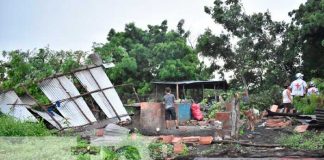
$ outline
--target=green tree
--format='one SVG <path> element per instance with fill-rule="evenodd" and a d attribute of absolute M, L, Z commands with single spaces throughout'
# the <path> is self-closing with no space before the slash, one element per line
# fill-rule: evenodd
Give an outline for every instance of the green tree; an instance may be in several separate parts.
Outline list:
<path fill-rule="evenodd" d="M 121 32 L 116 32 L 113 28 L 109 31 L 106 44 L 94 44 L 94 51 L 99 54 L 100 54 L 104 61 L 113 61 L 116 65 L 116 67 L 109 69 L 107 72 L 114 83 L 118 84 L 131 83 L 136 85 L 140 94 L 146 94 L 151 91 L 150 86 L 150 81 L 160 81 L 199 80 L 205 80 L 210 78 L 211 73 L 198 59 L 198 52 L 189 46 L 187 44 L 187 39 L 190 33 L 191 32 L 183 30 L 184 20 L 180 20 L 176 30 L 168 30 L 167 21 L 165 20 L 159 25 L 148 25 L 148 29 L 146 30 L 136 27 L 134 23 L 125 24 L 125 30 Z"/>
<path fill-rule="evenodd" d="M 299 8 L 289 13 L 293 20 L 291 25 L 296 27 L 297 31 L 291 33 L 295 40 L 292 47 L 302 53 L 303 65 L 303 72 L 308 79 L 311 79 L 311 77 L 323 77 L 324 73 L 324 55 L 323 57 L 324 51 L 324 0 L 308 0 L 305 4 L 301 4 Z"/>
<path fill-rule="evenodd" d="M 289 49 L 289 41 L 284 38 L 290 35 L 285 31 L 290 30 L 295 31 L 284 22 L 273 21 L 269 12 L 261 13 L 254 13 L 249 15 L 244 12 L 243 7 L 239 0 L 214 0 L 214 7 L 205 7 L 205 12 L 211 15 L 215 22 L 221 24 L 226 32 L 219 35 L 215 35 L 208 29 L 198 39 L 197 50 L 202 52 L 204 56 L 210 57 L 216 60 L 221 59 L 226 63 L 221 67 L 216 64 L 217 61 L 214 61 L 214 68 L 216 69 L 220 68 L 220 72 L 229 71 L 234 71 L 234 78 L 233 82 L 242 82 L 247 87 L 263 87 L 265 88 L 271 84 L 282 84 L 291 77 L 289 76 L 295 72 L 298 61 L 296 54 Z M 234 40 L 237 43 L 231 44 Z"/>

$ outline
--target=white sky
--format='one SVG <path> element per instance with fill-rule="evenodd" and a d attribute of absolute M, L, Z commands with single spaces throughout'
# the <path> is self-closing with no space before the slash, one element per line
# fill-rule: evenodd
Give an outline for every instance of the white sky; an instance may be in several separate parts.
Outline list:
<path fill-rule="evenodd" d="M 185 28 L 190 30 L 192 34 L 190 39 L 194 44 L 199 34 L 203 33 L 206 28 L 210 28 L 216 33 L 220 33 L 220 27 L 215 24 L 209 15 L 204 12 L 204 6 L 213 6 L 213 0 L 0 0 L 0 50 L 9 50 L 20 49 L 24 50 L 44 47 L 48 45 L 51 49 L 58 50 L 78 50 L 91 51 L 93 42 L 102 43 L 106 42 L 107 34 L 112 27 L 118 31 L 123 30 L 126 23 L 133 22 L 140 27 L 146 29 L 147 24 L 160 24 L 163 20 L 167 19 L 169 28 L 175 28 L 180 19 L 185 19 Z M 289 21 L 288 12 L 296 8 L 307 0 L 242 0 L 246 12 L 250 13 L 269 10 L 272 14 L 274 20 L 282 20 Z"/>

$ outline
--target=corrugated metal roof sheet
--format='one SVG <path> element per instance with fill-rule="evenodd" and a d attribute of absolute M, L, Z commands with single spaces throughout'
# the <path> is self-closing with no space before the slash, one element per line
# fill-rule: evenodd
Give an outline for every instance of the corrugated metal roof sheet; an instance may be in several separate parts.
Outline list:
<path fill-rule="evenodd" d="M 79 126 L 84 125 L 89 123 L 90 122 L 86 119 L 88 118 L 91 122 L 95 122 L 96 120 L 93 114 L 87 105 L 82 97 L 78 97 L 80 98 L 75 98 L 74 101 L 72 99 L 67 101 L 63 101 L 61 104 L 61 107 L 57 107 L 58 110 L 69 123 L 69 126 Z M 77 89 L 74 85 L 71 80 L 69 80 L 66 76 L 62 76 L 60 77 L 55 78 L 51 79 L 48 79 L 40 83 L 39 86 L 46 96 L 54 103 L 63 99 L 70 98 L 70 94 L 72 97 L 80 95 L 79 91 Z M 83 113 L 79 110 L 82 109 Z"/>
<path fill-rule="evenodd" d="M 9 92 L 2 93 L 0 96 L 0 110 L 2 113 L 7 114 L 16 118 L 17 119 L 24 121 L 28 121 L 37 122 L 37 120 L 27 109 L 25 105 L 7 105 L 10 104 L 14 104 L 14 103 L 18 104 L 22 104 L 22 102 L 14 91 L 7 91 Z"/>
<path fill-rule="evenodd" d="M 76 72 L 75 71 L 75 75 L 79 80 L 80 82 L 84 87 L 89 92 L 101 89 L 112 87 L 112 88 L 104 90 L 103 92 L 96 92 L 91 94 L 94 99 L 96 102 L 107 116 L 109 118 L 113 118 L 117 117 L 112 107 L 114 107 L 114 108 L 121 119 L 123 121 L 129 119 L 130 119 L 127 112 L 122 103 L 116 91 L 111 82 L 104 71 L 102 67 L 96 67 L 98 68 L 94 68 L 87 70 Z M 106 100 L 105 95 L 109 101 L 109 102 Z"/>
<path fill-rule="evenodd" d="M 29 96 L 28 95 L 24 95 L 19 97 L 20 99 L 23 103 L 23 104 L 27 104 L 31 106 L 38 104 L 36 102 L 36 101 Z"/>
<path fill-rule="evenodd" d="M 61 129 L 57 123 L 48 115 L 48 113 L 40 111 L 38 111 L 33 109 L 31 110 L 40 116 L 54 126 L 55 128 L 60 129 Z M 56 113 L 55 112 L 51 112 L 53 113 L 53 118 L 64 128 L 68 127 L 67 123 L 65 122 L 68 121 Z"/>

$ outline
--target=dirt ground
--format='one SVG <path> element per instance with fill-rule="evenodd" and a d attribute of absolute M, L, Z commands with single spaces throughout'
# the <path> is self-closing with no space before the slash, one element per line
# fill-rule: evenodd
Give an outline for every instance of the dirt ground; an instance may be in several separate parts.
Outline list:
<path fill-rule="evenodd" d="M 216 143 L 208 145 L 189 146 L 190 152 L 189 156 L 180 156 L 175 159 L 194 159 L 198 157 L 203 158 L 236 158 L 240 157 L 245 158 L 324 158 L 324 151 L 307 151 L 290 149 L 282 147 L 261 147 L 247 146 L 236 144 L 227 144 Z M 256 127 L 256 130 L 253 132 L 249 131 L 244 128 L 243 134 L 239 137 L 238 141 L 245 143 L 260 144 L 273 145 L 277 145 L 278 143 L 277 141 L 278 137 L 289 134 L 292 134 L 295 126 L 289 126 L 285 128 L 277 128 L 277 129 L 262 127 Z M 256 126 L 261 124 L 264 122 L 259 122 Z"/>

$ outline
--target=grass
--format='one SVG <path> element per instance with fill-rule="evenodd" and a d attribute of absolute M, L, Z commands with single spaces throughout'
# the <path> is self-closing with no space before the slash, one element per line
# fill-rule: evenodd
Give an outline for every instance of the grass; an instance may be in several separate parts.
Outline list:
<path fill-rule="evenodd" d="M 5 160 L 63 160 L 69 160 L 76 159 L 77 156 L 71 154 L 71 146 L 76 145 L 76 137 L 64 137 L 46 136 L 44 137 L 0 137 L 0 159 Z"/>
<path fill-rule="evenodd" d="M 24 122 L 20 121 L 8 116 L 4 115 L 0 115 L 0 136 L 47 136 L 51 135 L 51 133 L 46 127 L 43 122 Z"/>
<path fill-rule="evenodd" d="M 289 148 L 295 149 L 310 150 L 323 150 L 324 148 L 324 133 L 322 132 L 319 133 L 315 132 L 308 131 L 304 133 L 295 133 L 291 135 L 285 135 L 278 139 L 278 143 Z"/>

